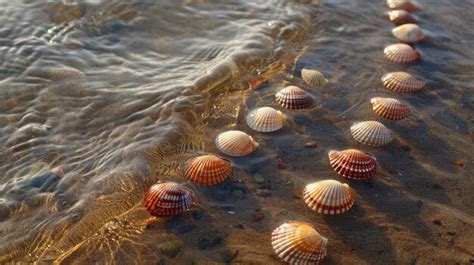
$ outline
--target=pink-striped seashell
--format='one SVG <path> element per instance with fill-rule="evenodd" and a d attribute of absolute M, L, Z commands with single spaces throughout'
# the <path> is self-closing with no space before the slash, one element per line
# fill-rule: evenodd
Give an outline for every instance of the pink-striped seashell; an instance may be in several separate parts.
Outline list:
<path fill-rule="evenodd" d="M 257 131 L 262 132 L 271 132 L 276 131 L 283 127 L 283 126 L 287 117 L 282 113 L 270 107 L 262 107 L 252 110 L 247 116 L 247 123 L 249 127 Z"/>
<path fill-rule="evenodd" d="M 144 200 L 144 204 L 148 211 L 152 216 L 159 217 L 169 217 L 179 215 L 190 208 L 192 205 L 192 192 L 186 188 L 179 184 L 172 182 L 165 182 L 163 183 L 158 183 L 151 186 L 148 190 Z"/>
<path fill-rule="evenodd" d="M 410 23 L 416 23 L 416 19 L 408 12 L 404 10 L 399 9 L 397 10 L 393 10 L 388 13 L 390 21 L 391 21 L 396 24 L 399 25 Z"/>
<path fill-rule="evenodd" d="M 396 92 L 403 93 L 414 93 L 419 91 L 423 89 L 425 85 L 425 82 L 419 80 L 410 74 L 405 72 L 390 72 L 383 75 L 381 79 L 383 84 L 386 88 Z"/>
<path fill-rule="evenodd" d="M 392 131 L 387 128 L 386 126 L 379 122 L 375 121 L 365 121 L 363 122 L 358 122 L 351 126 L 350 130 L 352 135 L 355 140 L 361 143 L 374 147 L 379 147 L 387 144 L 391 142 L 394 137 Z"/>
<path fill-rule="evenodd" d="M 387 4 L 389 8 L 394 9 L 401 9 L 410 12 L 414 11 L 418 9 L 418 7 L 416 4 L 409 0 L 387 0 Z"/>
<path fill-rule="evenodd" d="M 219 151 L 230 156 L 238 157 L 247 155 L 253 152 L 258 147 L 258 143 L 254 141 L 252 137 L 245 133 L 241 131 L 235 130 L 231 130 L 219 134 L 215 139 L 215 143 Z"/>
<path fill-rule="evenodd" d="M 209 186 L 218 184 L 226 180 L 232 173 L 232 166 L 230 162 L 214 155 L 204 155 L 193 158 L 187 165 L 186 174 L 187 179 L 194 183 L 205 186 Z"/>
<path fill-rule="evenodd" d="M 314 97 L 307 92 L 300 88 L 296 86 L 288 86 L 278 92 L 275 97 L 277 102 L 282 106 L 288 109 L 304 109 L 312 107 L 315 103 Z"/>
<path fill-rule="evenodd" d="M 420 56 L 418 51 L 409 45 L 401 43 L 397 43 L 399 44 L 394 44 L 387 46 L 384 50 L 384 55 L 387 60 L 398 63 L 403 64 L 409 64 L 414 62 L 419 59 Z"/>
<path fill-rule="evenodd" d="M 375 175 L 376 171 L 376 158 L 370 154 L 354 149 L 348 149 L 341 151 L 331 150 L 328 154 L 330 163 L 332 167 L 336 172 L 344 177 L 351 179 L 362 180 L 370 179 Z"/>
<path fill-rule="evenodd" d="M 351 188 L 346 184 L 344 184 L 336 180 L 324 180 L 306 185 L 303 194 L 303 198 L 305 202 L 310 208 L 319 213 L 330 214 L 330 215 L 343 213 L 351 208 L 355 201 L 355 195 Z"/>
<path fill-rule="evenodd" d="M 396 99 L 392 98 L 387 98 L 375 97 L 370 99 L 374 113 L 384 118 L 392 120 L 401 120 L 408 116 L 411 112 L 410 108 Z"/>
<path fill-rule="evenodd" d="M 422 29 L 417 25 L 416 24 L 408 23 L 409 24 L 404 24 L 393 29 L 392 33 L 396 38 L 402 42 L 407 43 L 416 43 L 422 41 L 426 36 L 426 35 Z"/>

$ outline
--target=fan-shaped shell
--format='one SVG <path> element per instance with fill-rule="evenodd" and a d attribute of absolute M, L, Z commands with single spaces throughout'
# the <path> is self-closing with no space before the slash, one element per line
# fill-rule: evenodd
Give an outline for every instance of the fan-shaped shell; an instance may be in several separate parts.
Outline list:
<path fill-rule="evenodd" d="M 350 129 L 352 135 L 355 140 L 359 142 L 373 147 L 377 147 L 385 145 L 391 142 L 394 137 L 392 131 L 385 126 L 381 123 L 376 121 L 366 121 L 362 122 L 359 122 L 352 125 Z"/>
<path fill-rule="evenodd" d="M 285 115 L 278 111 L 270 107 L 263 107 L 252 110 L 247 116 L 247 123 L 249 127 L 257 131 L 262 132 L 271 132 L 276 131 L 283 127 L 284 123 L 286 119 Z"/>
<path fill-rule="evenodd" d="M 344 184 L 336 180 L 325 180 L 308 184 L 303 191 L 303 199 L 308 206 L 319 213 L 328 214 L 337 214 L 345 212 L 351 208 L 355 201 L 355 195 L 351 188 L 346 184 Z"/>
<path fill-rule="evenodd" d="M 144 204 L 147 210 L 152 216 L 161 217 L 168 217 L 175 216 L 181 214 L 192 206 L 192 192 L 186 188 L 179 184 L 172 182 L 165 182 L 163 183 L 158 183 L 151 186 L 148 190 L 144 200 Z"/>
<path fill-rule="evenodd" d="M 417 5 L 409 0 L 387 0 L 387 4 L 389 8 L 394 9 L 401 9 L 410 12 L 414 11 L 419 8 L 418 7 Z"/>
<path fill-rule="evenodd" d="M 393 10 L 388 13 L 390 21 L 398 25 L 400 25 L 408 23 L 415 23 L 416 21 L 416 19 L 408 12 L 404 10 L 399 9 L 397 10 Z"/>
<path fill-rule="evenodd" d="M 383 84 L 386 88 L 396 92 L 403 93 L 414 93 L 419 91 L 424 88 L 425 82 L 417 79 L 409 73 L 403 72 L 390 72 L 383 75 L 381 79 Z"/>
<path fill-rule="evenodd" d="M 224 181 L 232 174 L 232 166 L 230 162 L 214 155 L 203 155 L 194 158 L 190 160 L 187 166 L 186 173 L 186 177 L 192 182 L 201 185 L 208 186 L 215 185 Z"/>
<path fill-rule="evenodd" d="M 288 109 L 300 109 L 309 108 L 313 106 L 315 102 L 314 97 L 307 92 L 300 88 L 296 86 L 288 86 L 281 90 L 276 94 L 276 101 L 282 106 Z"/>
<path fill-rule="evenodd" d="M 384 118 L 392 120 L 399 120 L 403 119 L 409 115 L 411 111 L 409 107 L 398 100 L 393 98 L 387 98 L 375 97 L 370 100 L 372 105 L 373 111 L 378 115 Z"/>
<path fill-rule="evenodd" d="M 219 134 L 215 140 L 215 144 L 219 151 L 230 156 L 234 156 L 238 157 L 247 155 L 251 153 L 258 147 L 258 143 L 254 141 L 252 137 L 245 133 L 241 131 L 235 130 L 231 130 Z"/>
<path fill-rule="evenodd" d="M 317 71 L 318 70 L 306 69 L 302 69 L 301 72 L 301 76 L 302 78 L 307 84 L 316 88 L 320 88 L 325 87 L 328 81 L 321 72 Z"/>
<path fill-rule="evenodd" d="M 426 36 L 424 32 L 418 25 L 410 23 L 406 24 L 404 24 L 395 28 L 392 30 L 392 34 L 399 40 L 405 43 L 414 43 L 419 42 L 425 38 Z"/>
<path fill-rule="evenodd" d="M 387 46 L 384 50 L 384 55 L 387 60 L 398 63 L 403 64 L 407 64 L 412 63 L 419 59 L 419 52 L 415 49 L 413 48 L 409 45 L 401 43 L 397 43 L 399 44 L 394 44 Z"/>
<path fill-rule="evenodd" d="M 330 163 L 332 167 L 336 172 L 344 177 L 351 179 L 363 180 L 372 178 L 376 172 L 376 161 L 375 157 L 367 153 L 354 149 L 348 149 L 341 151 L 331 150 L 328 154 Z"/>
<path fill-rule="evenodd" d="M 271 242 L 275 252 L 281 260 L 290 264 L 319 264 L 327 254 L 327 239 L 318 233 L 311 224 L 300 222 L 287 222 L 273 230 Z"/>

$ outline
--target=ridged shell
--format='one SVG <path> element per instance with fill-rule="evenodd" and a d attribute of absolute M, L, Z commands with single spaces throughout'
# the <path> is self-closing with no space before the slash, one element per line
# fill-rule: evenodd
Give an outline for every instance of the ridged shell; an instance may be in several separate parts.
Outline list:
<path fill-rule="evenodd" d="M 231 130 L 219 134 L 215 139 L 215 143 L 219 151 L 230 156 L 238 157 L 247 155 L 251 153 L 258 147 L 258 143 L 254 141 L 252 137 L 245 133 L 241 131 L 235 130 Z"/>
<path fill-rule="evenodd" d="M 313 106 L 315 102 L 314 97 L 302 89 L 298 87 L 294 86 L 288 86 L 281 90 L 276 94 L 276 101 L 282 106 L 288 109 L 300 109 L 309 108 Z"/>
<path fill-rule="evenodd" d="M 301 76 L 302 78 L 307 84 L 316 88 L 320 88 L 325 87 L 328 81 L 321 72 L 317 71 L 318 70 L 306 69 L 302 69 L 301 72 Z"/>
<path fill-rule="evenodd" d="M 391 142 L 394 137 L 392 131 L 387 128 L 386 126 L 379 122 L 375 121 L 365 121 L 363 122 L 359 122 L 352 125 L 350 129 L 352 135 L 355 140 L 359 142 L 373 147 L 377 147 L 385 145 Z"/>
<path fill-rule="evenodd" d="M 409 45 L 401 43 L 397 43 L 399 44 L 394 44 L 387 46 L 384 50 L 384 55 L 387 60 L 398 63 L 403 64 L 409 64 L 414 62 L 419 59 L 419 52 L 415 49 L 413 48 Z"/>
<path fill-rule="evenodd" d="M 166 182 L 162 183 L 158 183 L 151 186 L 148 190 L 144 200 L 144 204 L 148 211 L 152 216 L 161 217 L 169 217 L 179 215 L 181 214 L 192 206 L 192 192 L 181 185 L 173 182 Z"/>
<path fill-rule="evenodd" d="M 341 151 L 331 150 L 328 154 L 330 163 L 332 167 L 336 172 L 344 177 L 351 179 L 361 180 L 370 179 L 375 175 L 376 171 L 376 159 L 371 155 L 367 153 L 354 149 L 349 149 Z"/>
<path fill-rule="evenodd" d="M 414 93 L 419 91 L 423 89 L 426 83 L 417 79 L 409 73 L 403 72 L 390 72 L 383 75 L 381 79 L 383 84 L 386 88 L 396 92 L 403 93 Z"/>
<path fill-rule="evenodd" d="M 410 23 L 406 24 L 404 24 L 395 28 L 392 30 L 392 34 L 399 40 L 405 43 L 415 43 L 419 42 L 425 38 L 426 36 L 424 32 L 418 25 Z"/>
<path fill-rule="evenodd" d="M 318 233 L 311 224 L 300 222 L 287 222 L 273 230 L 271 242 L 275 252 L 281 260 L 290 264 L 319 264 L 327 254 L 327 239 Z"/>
<path fill-rule="evenodd" d="M 324 180 L 318 182 L 307 184 L 302 195 L 305 202 L 310 208 L 319 213 L 330 214 L 330 215 L 343 213 L 351 208 L 355 201 L 355 195 L 351 188 L 346 184 L 344 184 L 336 180 Z"/>
<path fill-rule="evenodd" d="M 370 100 L 372 105 L 373 111 L 378 115 L 384 118 L 392 120 L 399 120 L 403 119 L 409 115 L 411 111 L 409 107 L 402 103 L 398 100 L 393 98 L 387 98 L 375 97 Z"/>
<path fill-rule="evenodd" d="M 387 4 L 389 8 L 394 9 L 401 9 L 410 12 L 414 11 L 418 9 L 418 6 L 409 0 L 387 0 Z"/>
<path fill-rule="evenodd" d="M 186 175 L 187 179 L 194 183 L 201 185 L 208 186 L 215 185 L 224 181 L 232 174 L 232 166 L 230 162 L 214 155 L 203 155 L 194 158 L 191 160 L 189 162 L 186 169 Z"/>
<path fill-rule="evenodd" d="M 390 21 L 391 21 L 396 24 L 399 25 L 410 23 L 415 23 L 416 21 L 416 19 L 408 12 L 404 10 L 398 9 L 400 10 L 393 10 L 388 13 Z"/>
<path fill-rule="evenodd" d="M 257 131 L 262 132 L 271 132 L 276 131 L 283 127 L 284 123 L 286 119 L 285 115 L 278 111 L 270 107 L 263 107 L 252 110 L 247 116 L 247 123 L 249 127 Z"/>

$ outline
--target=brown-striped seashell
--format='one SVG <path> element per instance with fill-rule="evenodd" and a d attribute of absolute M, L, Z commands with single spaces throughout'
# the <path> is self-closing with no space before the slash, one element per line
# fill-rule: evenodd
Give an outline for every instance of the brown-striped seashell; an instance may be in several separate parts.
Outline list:
<path fill-rule="evenodd" d="M 305 202 L 310 208 L 319 213 L 330 214 L 330 215 L 343 213 L 351 208 L 355 201 L 355 195 L 351 188 L 346 184 L 344 184 L 336 180 L 324 180 L 318 182 L 307 184 L 302 195 Z"/>
<path fill-rule="evenodd" d="M 327 254 L 327 239 L 318 233 L 311 224 L 302 222 L 287 222 L 274 229 L 272 233 L 271 243 L 275 252 L 282 261 L 291 264 L 320 264 Z"/>
<path fill-rule="evenodd" d="M 373 97 L 370 101 L 372 105 L 373 111 L 378 115 L 384 118 L 392 120 L 401 120 L 408 116 L 411 112 L 410 108 L 398 100 L 393 98 Z"/>
<path fill-rule="evenodd" d="M 270 107 L 263 107 L 252 110 L 247 116 L 247 123 L 249 127 L 257 131 L 262 132 L 271 132 L 276 131 L 283 127 L 286 119 L 286 116 L 282 113 Z"/>
<path fill-rule="evenodd" d="M 392 131 L 385 126 L 381 123 L 376 121 L 366 121 L 362 122 L 359 122 L 352 125 L 350 129 L 352 135 L 355 140 L 359 142 L 373 147 L 377 147 L 385 145 L 391 142 L 394 137 Z"/>
<path fill-rule="evenodd" d="M 331 150 L 328 154 L 330 163 L 332 167 L 336 172 L 344 177 L 351 179 L 362 180 L 370 179 L 375 175 L 376 171 L 376 158 L 370 154 L 354 149 L 348 149 L 341 151 Z"/>
<path fill-rule="evenodd" d="M 426 83 L 417 79 L 409 73 L 403 72 L 391 72 L 383 75 L 381 79 L 383 84 L 386 88 L 396 92 L 403 93 L 414 93 L 419 91 L 423 89 Z"/>
<path fill-rule="evenodd" d="M 158 183 L 151 186 L 148 190 L 144 200 L 144 204 L 148 211 L 152 216 L 159 217 L 169 217 L 179 215 L 181 214 L 192 206 L 192 192 L 186 188 L 179 184 L 172 182 L 165 182 L 163 183 Z"/>
<path fill-rule="evenodd" d="M 214 155 L 203 155 L 194 158 L 188 162 L 185 175 L 186 175 L 187 179 L 194 183 L 205 186 L 209 186 L 218 184 L 226 180 L 232 173 L 232 166 L 230 162 Z"/>
<path fill-rule="evenodd" d="M 388 13 L 390 21 L 391 21 L 396 24 L 399 25 L 410 23 L 415 23 L 416 21 L 416 19 L 408 12 L 404 10 L 399 9 L 397 10 L 393 10 Z"/>
<path fill-rule="evenodd" d="M 241 131 L 235 130 L 231 130 L 219 134 L 215 139 L 215 143 L 219 151 L 230 156 L 234 156 L 238 157 L 247 155 L 251 153 L 258 147 L 258 143 L 254 141 L 252 137 L 245 133 Z"/>
<path fill-rule="evenodd" d="M 403 64 L 409 64 L 414 62 L 419 59 L 420 56 L 418 51 L 409 45 L 401 43 L 396 43 L 398 44 L 394 44 L 387 46 L 384 50 L 384 55 L 387 60 L 398 63 Z"/>
<path fill-rule="evenodd" d="M 318 70 L 306 69 L 302 69 L 301 72 L 301 76 L 302 78 L 307 84 L 316 88 L 320 88 L 325 87 L 328 81 L 321 72 L 317 71 Z"/>
<path fill-rule="evenodd" d="M 394 9 L 399 9 L 404 10 L 410 12 L 414 11 L 418 9 L 418 6 L 414 3 L 409 0 L 387 0 L 387 4 L 389 8 Z"/>
<path fill-rule="evenodd" d="M 300 88 L 296 86 L 288 86 L 281 90 L 276 94 L 276 101 L 282 106 L 288 109 L 303 109 L 312 107 L 315 103 L 314 97 L 307 92 Z"/>
<path fill-rule="evenodd" d="M 395 28 L 392 30 L 392 34 L 399 40 L 405 43 L 416 43 L 422 41 L 426 36 L 426 35 L 422 29 L 417 25 L 416 24 L 408 23 L 409 24 L 404 24 Z"/>

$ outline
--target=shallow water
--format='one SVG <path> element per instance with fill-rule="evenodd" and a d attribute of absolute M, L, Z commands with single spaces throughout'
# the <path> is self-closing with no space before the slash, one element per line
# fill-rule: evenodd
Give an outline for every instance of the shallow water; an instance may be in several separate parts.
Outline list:
<path fill-rule="evenodd" d="M 423 8 L 416 13 L 420 26 L 428 31 L 429 39 L 415 46 L 421 52 L 421 60 L 414 65 L 400 66 L 384 60 L 383 47 L 395 42 L 384 1 L 328 1 L 320 4 L 315 1 L 202 1 L 12 1 L 1 4 L 0 17 L 0 83 L 0 262 L 157 264 L 223 263 L 227 261 L 249 264 L 278 263 L 269 243 L 271 231 L 286 220 L 299 220 L 313 223 L 321 234 L 329 238 L 327 264 L 434 264 L 468 263 L 474 255 L 472 176 L 474 55 L 470 46 L 474 39 L 473 1 L 448 1 L 434 5 L 428 1 L 419 1 Z M 328 164 L 327 150 L 355 148 L 374 153 L 379 164 L 377 178 L 368 182 L 348 181 L 357 193 L 356 205 L 346 214 L 335 216 L 321 216 L 308 209 L 299 197 L 306 183 L 329 178 L 347 182 L 335 174 Z M 258 151 L 245 158 L 228 158 L 234 163 L 234 173 L 229 181 L 216 187 L 203 188 L 187 183 L 182 171 L 184 161 L 201 153 L 218 153 L 212 140 L 220 131 L 233 128 L 249 132 L 261 144 Z M 253 133 L 244 121 L 248 110 L 258 106 L 270 106 L 281 109 L 274 101 L 275 91 L 289 84 L 299 85 L 317 98 L 318 106 L 310 111 L 294 112 L 283 110 L 290 120 L 282 130 L 269 134 Z M 196 193 L 197 207 L 181 216 L 147 225 L 148 214 L 141 204 L 146 188 L 157 180 L 183 182 Z M 354 120 L 380 120 L 395 132 L 396 140 L 383 148 L 370 148 L 356 143 L 348 131 Z M 380 78 L 385 72 L 406 70 L 428 82 L 425 90 L 416 94 L 395 94 L 381 87 Z M 392 96 L 411 105 L 413 115 L 402 121 L 387 121 L 373 115 L 369 99 L 374 96 Z M 331 80 L 324 89 L 309 88 L 300 78 L 301 68 L 317 68 Z M 255 211 L 262 212 L 265 219 L 254 223 L 251 217 Z M 269 80 L 256 90 L 249 87 L 254 80 Z M 271 189 L 271 197 L 256 196 L 258 189 Z M 64 176 L 47 173 L 56 166 L 63 168 Z M 180 252 L 171 253 L 164 250 L 168 242 Z M 288 168 L 280 171 L 275 165 L 280 158 Z M 252 178 L 261 173 L 266 183 L 259 184 Z M 317 148 L 303 148 L 308 141 L 317 141 Z M 463 166 L 455 165 L 454 160 L 462 160 Z"/>

